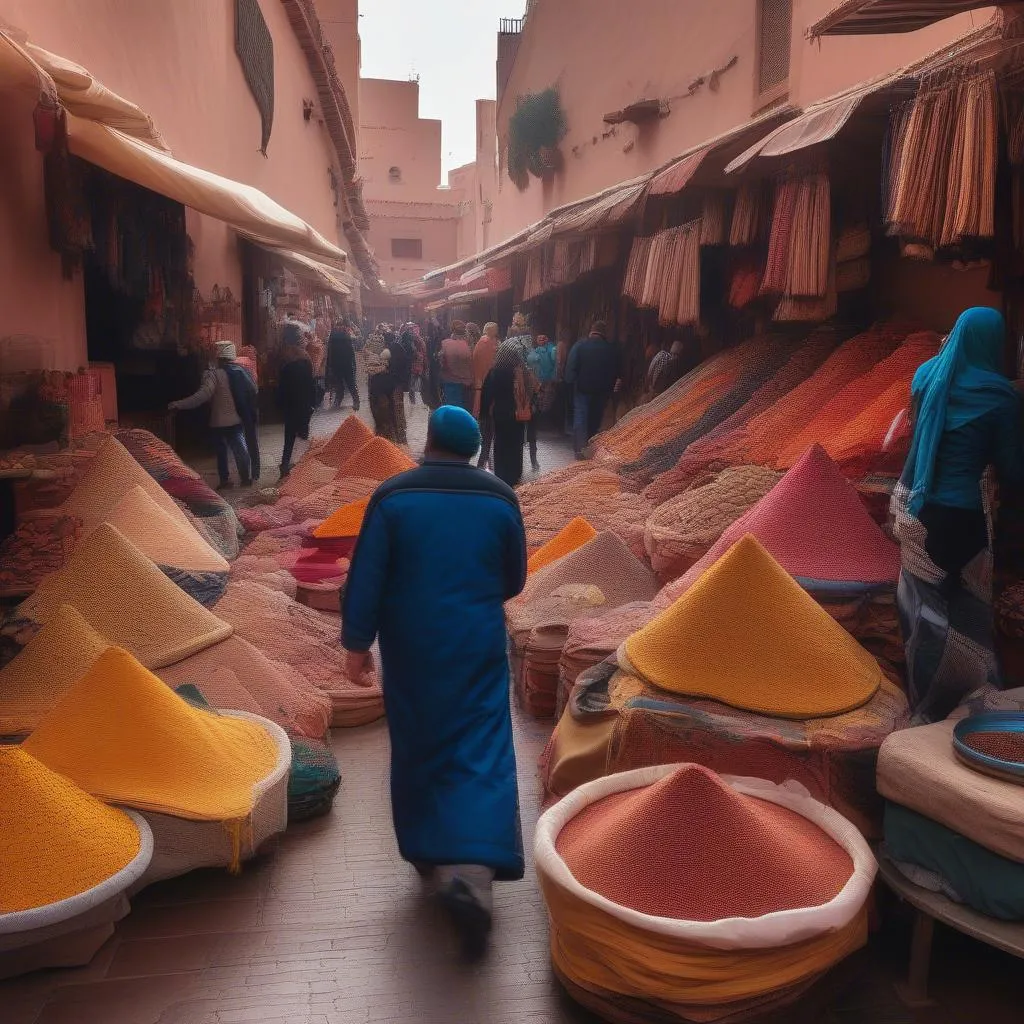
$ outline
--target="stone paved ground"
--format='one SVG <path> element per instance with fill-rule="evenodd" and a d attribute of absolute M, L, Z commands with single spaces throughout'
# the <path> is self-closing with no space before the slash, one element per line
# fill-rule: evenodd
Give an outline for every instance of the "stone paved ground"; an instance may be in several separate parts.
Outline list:
<path fill-rule="evenodd" d="M 0 985 L 0 1024 L 496 1024 L 584 1024 L 595 1020 L 566 999 L 550 975 L 545 914 L 532 864 L 524 881 L 497 887 L 497 931 L 491 957 L 477 968 L 459 966 L 450 938 L 411 870 L 399 860 L 391 829 L 388 790 L 388 738 L 384 724 L 333 734 L 344 781 L 331 816 L 289 829 L 275 851 L 234 878 L 222 872 L 201 872 L 151 887 L 132 901 L 132 912 L 88 968 L 42 973 Z M 1020 962 L 939 927 L 937 931 L 932 983 L 937 1005 L 912 1016 L 895 1002 L 890 981 L 906 968 L 907 924 L 899 921 L 851 965 L 853 981 L 830 1009 L 814 1017 L 817 1024 L 1020 1024 Z M 515 713 L 515 724 L 525 837 L 528 850 L 538 810 L 537 760 L 551 728 Z M 542 450 L 545 469 L 566 462 L 570 452 L 561 438 L 551 438 Z M 412 451 L 422 448 L 426 418 L 421 408 L 411 415 Z M 280 456 L 280 429 L 264 432 L 268 467 Z M 315 430 L 325 434 L 341 420 L 337 412 L 319 415 Z M 803 1019 L 792 1013 L 784 1024 Z"/>

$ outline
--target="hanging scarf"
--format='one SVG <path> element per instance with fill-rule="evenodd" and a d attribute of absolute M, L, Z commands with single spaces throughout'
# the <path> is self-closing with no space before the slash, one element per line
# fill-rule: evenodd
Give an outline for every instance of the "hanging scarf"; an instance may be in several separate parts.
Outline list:
<path fill-rule="evenodd" d="M 909 505 L 911 513 L 916 517 L 927 500 L 933 482 L 936 458 L 943 431 L 958 429 L 1005 403 L 1019 401 L 1016 390 L 1000 369 L 1005 338 L 1005 322 L 999 311 L 984 307 L 975 307 L 964 311 L 939 353 L 919 367 L 912 382 L 912 402 L 916 409 L 913 437 L 907 463 L 914 468 Z"/>

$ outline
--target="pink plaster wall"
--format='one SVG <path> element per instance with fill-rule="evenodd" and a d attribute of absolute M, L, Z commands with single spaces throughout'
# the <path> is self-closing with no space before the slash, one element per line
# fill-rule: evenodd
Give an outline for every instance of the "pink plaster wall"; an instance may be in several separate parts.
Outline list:
<path fill-rule="evenodd" d="M 497 146 L 496 131 L 497 103 L 492 100 L 478 100 L 476 106 L 477 130 L 477 143 L 476 160 L 478 199 L 480 206 L 476 220 L 477 228 L 476 246 L 478 251 L 488 248 L 496 239 L 492 238 L 493 216 L 493 207 L 497 192 Z"/>
<path fill-rule="evenodd" d="M 86 66 L 97 78 L 150 113 L 176 157 L 259 188 L 343 246 L 328 176 L 335 157 L 327 132 L 316 116 L 309 123 L 303 119 L 302 100 L 316 98 L 316 91 L 300 47 L 280 0 L 259 0 L 275 44 L 275 116 L 267 156 L 260 154 L 260 117 L 234 50 L 234 0 L 89 0 L 80 4 L 61 0 L 3 0 L 3 19 L 28 33 L 33 43 Z M 205 293 L 216 283 L 241 293 L 241 270 L 233 235 L 220 223 L 190 212 L 188 229 L 196 245 L 196 283 Z M 0 238 L 0 263 L 11 257 L 6 247 L 15 246 L 25 274 L 41 295 L 58 295 L 67 290 L 54 270 L 59 261 L 46 251 L 29 264 L 23 252 L 36 250 L 36 240 L 4 233 Z M 27 130 L 15 152 L 22 194 L 3 198 L 31 208 L 42 204 L 40 160 L 32 147 L 30 110 L 25 114 Z M 83 313 L 60 322 L 64 365 L 75 366 L 84 358 Z M 8 301 L 0 301 L 0 336 L 14 332 L 7 314 Z M 78 283 L 78 306 L 83 301 Z"/>
<path fill-rule="evenodd" d="M 497 113 L 499 172 L 491 245 L 537 220 L 552 209 L 655 168 L 685 150 L 747 121 L 761 103 L 755 92 L 758 0 L 634 0 L 563 0 L 536 3 L 528 17 Z M 849 37 L 812 44 L 805 39 L 805 27 L 836 5 L 834 0 L 794 0 L 789 101 L 804 105 L 863 80 L 897 68 L 928 53 L 989 17 L 988 10 L 953 18 L 918 33 L 886 37 Z M 570 127 L 562 147 L 566 166 L 549 184 L 533 179 L 523 194 L 508 180 L 504 165 L 508 121 L 518 96 L 557 85 Z M 667 99 L 671 113 L 647 128 L 624 125 L 609 129 L 602 116 L 639 99 Z M 736 64 L 719 77 L 716 89 L 692 83 L 736 57 Z"/>
<path fill-rule="evenodd" d="M 359 0 L 317 0 L 318 16 L 326 37 L 334 52 L 336 66 L 341 83 L 345 89 L 354 123 L 357 127 L 360 123 L 359 96 L 359 78 L 361 66 L 361 43 L 359 33 Z"/>
<path fill-rule="evenodd" d="M 475 251 L 475 232 L 460 225 L 459 207 L 470 184 L 461 178 L 449 188 L 441 188 L 442 158 L 441 121 L 419 118 L 419 84 L 414 81 L 360 79 L 360 169 L 371 222 L 369 239 L 379 258 L 382 280 L 391 285 L 421 277 L 426 271 L 455 262 L 463 248 L 468 256 Z M 417 261 L 394 259 L 391 255 L 391 238 L 417 238 L 423 242 L 423 260 Z M 451 207 L 442 214 L 432 214 L 419 204 Z M 390 180 L 390 167 L 400 168 L 400 181 Z"/>
<path fill-rule="evenodd" d="M 34 98 L 6 95 L 0 103 L 0 219 L 0 338 L 25 334 L 42 340 L 37 367 L 49 368 L 49 352 L 54 357 L 53 368 L 76 369 L 85 362 L 85 316 L 81 276 L 66 281 L 62 275 L 60 257 L 49 247 L 46 211 L 41 184 L 41 165 L 35 150 L 32 117 Z M 4 369 L 0 347 L 0 372 Z"/>
<path fill-rule="evenodd" d="M 791 45 L 790 100 L 802 106 L 857 84 L 888 73 L 922 58 L 975 27 L 985 24 L 992 16 L 995 8 L 987 8 L 949 18 L 916 32 L 892 35 L 827 37 L 811 42 L 806 37 L 806 29 L 836 7 L 836 0 L 794 0 Z"/>
<path fill-rule="evenodd" d="M 477 165 L 475 161 L 449 171 L 448 184 L 452 198 L 459 200 L 461 215 L 457 222 L 456 260 L 472 255 L 480 249 L 477 226 L 480 214 L 478 172 Z"/>
<path fill-rule="evenodd" d="M 370 208 L 371 220 L 369 239 L 378 257 L 382 279 L 388 284 L 402 283 L 421 277 L 430 270 L 453 263 L 457 258 L 460 221 L 456 215 L 440 216 L 419 213 L 414 205 L 400 206 L 382 211 Z M 391 241 L 396 238 L 405 239 L 419 239 L 422 243 L 422 260 L 393 258 Z M 458 200 L 452 196 L 453 207 Z"/>
<path fill-rule="evenodd" d="M 360 83 L 360 150 L 359 171 L 364 180 L 365 198 L 410 201 L 437 201 L 436 192 L 441 183 L 441 121 L 419 118 L 419 83 L 414 81 L 397 81 L 363 78 Z M 392 166 L 400 168 L 402 180 L 393 183 L 388 176 Z"/>

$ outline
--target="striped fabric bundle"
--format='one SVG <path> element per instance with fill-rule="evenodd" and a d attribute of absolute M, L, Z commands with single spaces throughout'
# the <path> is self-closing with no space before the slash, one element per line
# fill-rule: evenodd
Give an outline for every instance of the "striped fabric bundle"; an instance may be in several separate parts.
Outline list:
<path fill-rule="evenodd" d="M 995 186 L 998 157 L 999 108 L 995 73 L 990 70 L 949 84 L 923 89 L 912 102 L 895 114 L 890 125 L 887 218 L 891 233 L 924 242 L 933 247 L 961 245 L 965 239 L 994 237 Z"/>
<path fill-rule="evenodd" d="M 725 192 L 715 191 L 710 191 L 704 195 L 702 206 L 701 221 L 701 246 L 713 246 L 726 244 L 729 234 L 727 227 L 727 198 Z"/>
<path fill-rule="evenodd" d="M 544 290 L 542 253 L 538 252 L 529 257 L 526 264 L 526 271 L 523 289 L 523 301 L 528 301 L 542 294 Z"/>
<path fill-rule="evenodd" d="M 768 211 L 763 182 L 757 181 L 745 183 L 738 189 L 735 201 L 729 235 L 729 245 L 737 247 L 752 246 L 761 242 L 764 238 Z"/>
<path fill-rule="evenodd" d="M 650 259 L 654 236 L 639 236 L 634 238 L 626 270 L 623 287 L 623 295 L 631 300 L 637 305 L 641 304 L 644 284 Z"/>
<path fill-rule="evenodd" d="M 683 256 L 678 284 L 678 303 L 675 322 L 681 325 L 696 324 L 700 318 L 700 243 L 702 228 L 702 221 L 695 221 L 681 228 L 680 244 L 683 248 Z"/>
<path fill-rule="evenodd" d="M 761 286 L 761 295 L 780 295 L 784 293 L 787 276 L 793 225 L 797 200 L 798 184 L 796 180 L 783 179 L 777 182 L 776 187 L 770 234 L 767 264 Z"/>
<path fill-rule="evenodd" d="M 831 234 L 831 193 L 829 176 L 825 173 L 816 173 L 800 179 L 796 194 L 788 255 L 788 260 L 784 296 L 810 298 L 827 296 L 830 284 L 830 265 L 832 253 Z"/>
<path fill-rule="evenodd" d="M 657 308 L 660 292 L 659 275 L 663 272 L 665 256 L 673 234 L 673 229 L 655 234 L 652 239 L 642 286 L 640 290 L 639 304 L 641 308 Z"/>

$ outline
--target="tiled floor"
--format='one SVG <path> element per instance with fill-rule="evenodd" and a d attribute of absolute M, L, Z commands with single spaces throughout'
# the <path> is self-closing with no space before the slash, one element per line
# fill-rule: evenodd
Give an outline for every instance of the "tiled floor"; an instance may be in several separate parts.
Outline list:
<path fill-rule="evenodd" d="M 534 876 L 497 888 L 497 931 L 493 953 L 482 967 L 461 967 L 447 929 L 423 895 L 418 878 L 397 856 L 388 811 L 387 731 L 383 724 L 334 734 L 344 782 L 333 813 L 325 819 L 290 829 L 275 852 L 234 879 L 220 872 L 200 873 L 150 888 L 133 901 L 133 911 L 89 968 L 54 972 L 0 985 L 0 1020 L 5 1024 L 237 1024 L 271 1021 L 293 1024 L 372 1024 L 399 1021 L 415 1024 L 553 1024 L 592 1020 L 562 998 L 548 971 L 544 913 Z M 536 816 L 538 790 L 534 767 L 548 730 L 533 723 L 519 722 L 517 736 L 523 792 L 524 834 L 530 837 Z"/>
<path fill-rule="evenodd" d="M 523 882 L 497 887 L 497 932 L 491 956 L 476 968 L 460 966 L 452 940 L 412 870 L 399 860 L 391 829 L 387 785 L 388 741 L 384 724 L 334 734 L 344 780 L 332 815 L 288 830 L 273 854 L 247 867 L 238 879 L 221 872 L 202 872 L 149 888 L 134 900 L 132 912 L 88 968 L 44 973 L 0 985 L 0 1024 L 453 1024 L 582 1024 L 595 1020 L 565 998 L 550 975 L 544 910 L 532 868 Z M 891 981 L 905 970 L 908 942 L 907 922 L 886 906 L 887 927 L 852 965 L 852 979 L 829 1009 L 813 1017 L 814 1024 L 1020 1024 L 1024 982 L 1020 962 L 941 928 L 937 930 L 932 982 L 937 1005 L 912 1015 L 895 1001 Z M 550 728 L 515 715 L 526 847 L 537 816 L 539 792 L 535 765 Z M 546 469 L 565 463 L 569 451 L 558 437 L 541 449 Z M 420 453 L 427 416 L 420 407 L 411 414 L 412 451 Z M 280 434 L 267 430 L 265 462 L 273 466 L 280 451 Z M 319 415 L 315 430 L 324 434 L 339 421 L 336 412 Z M 807 1020 L 793 1013 L 784 1024 Z"/>

